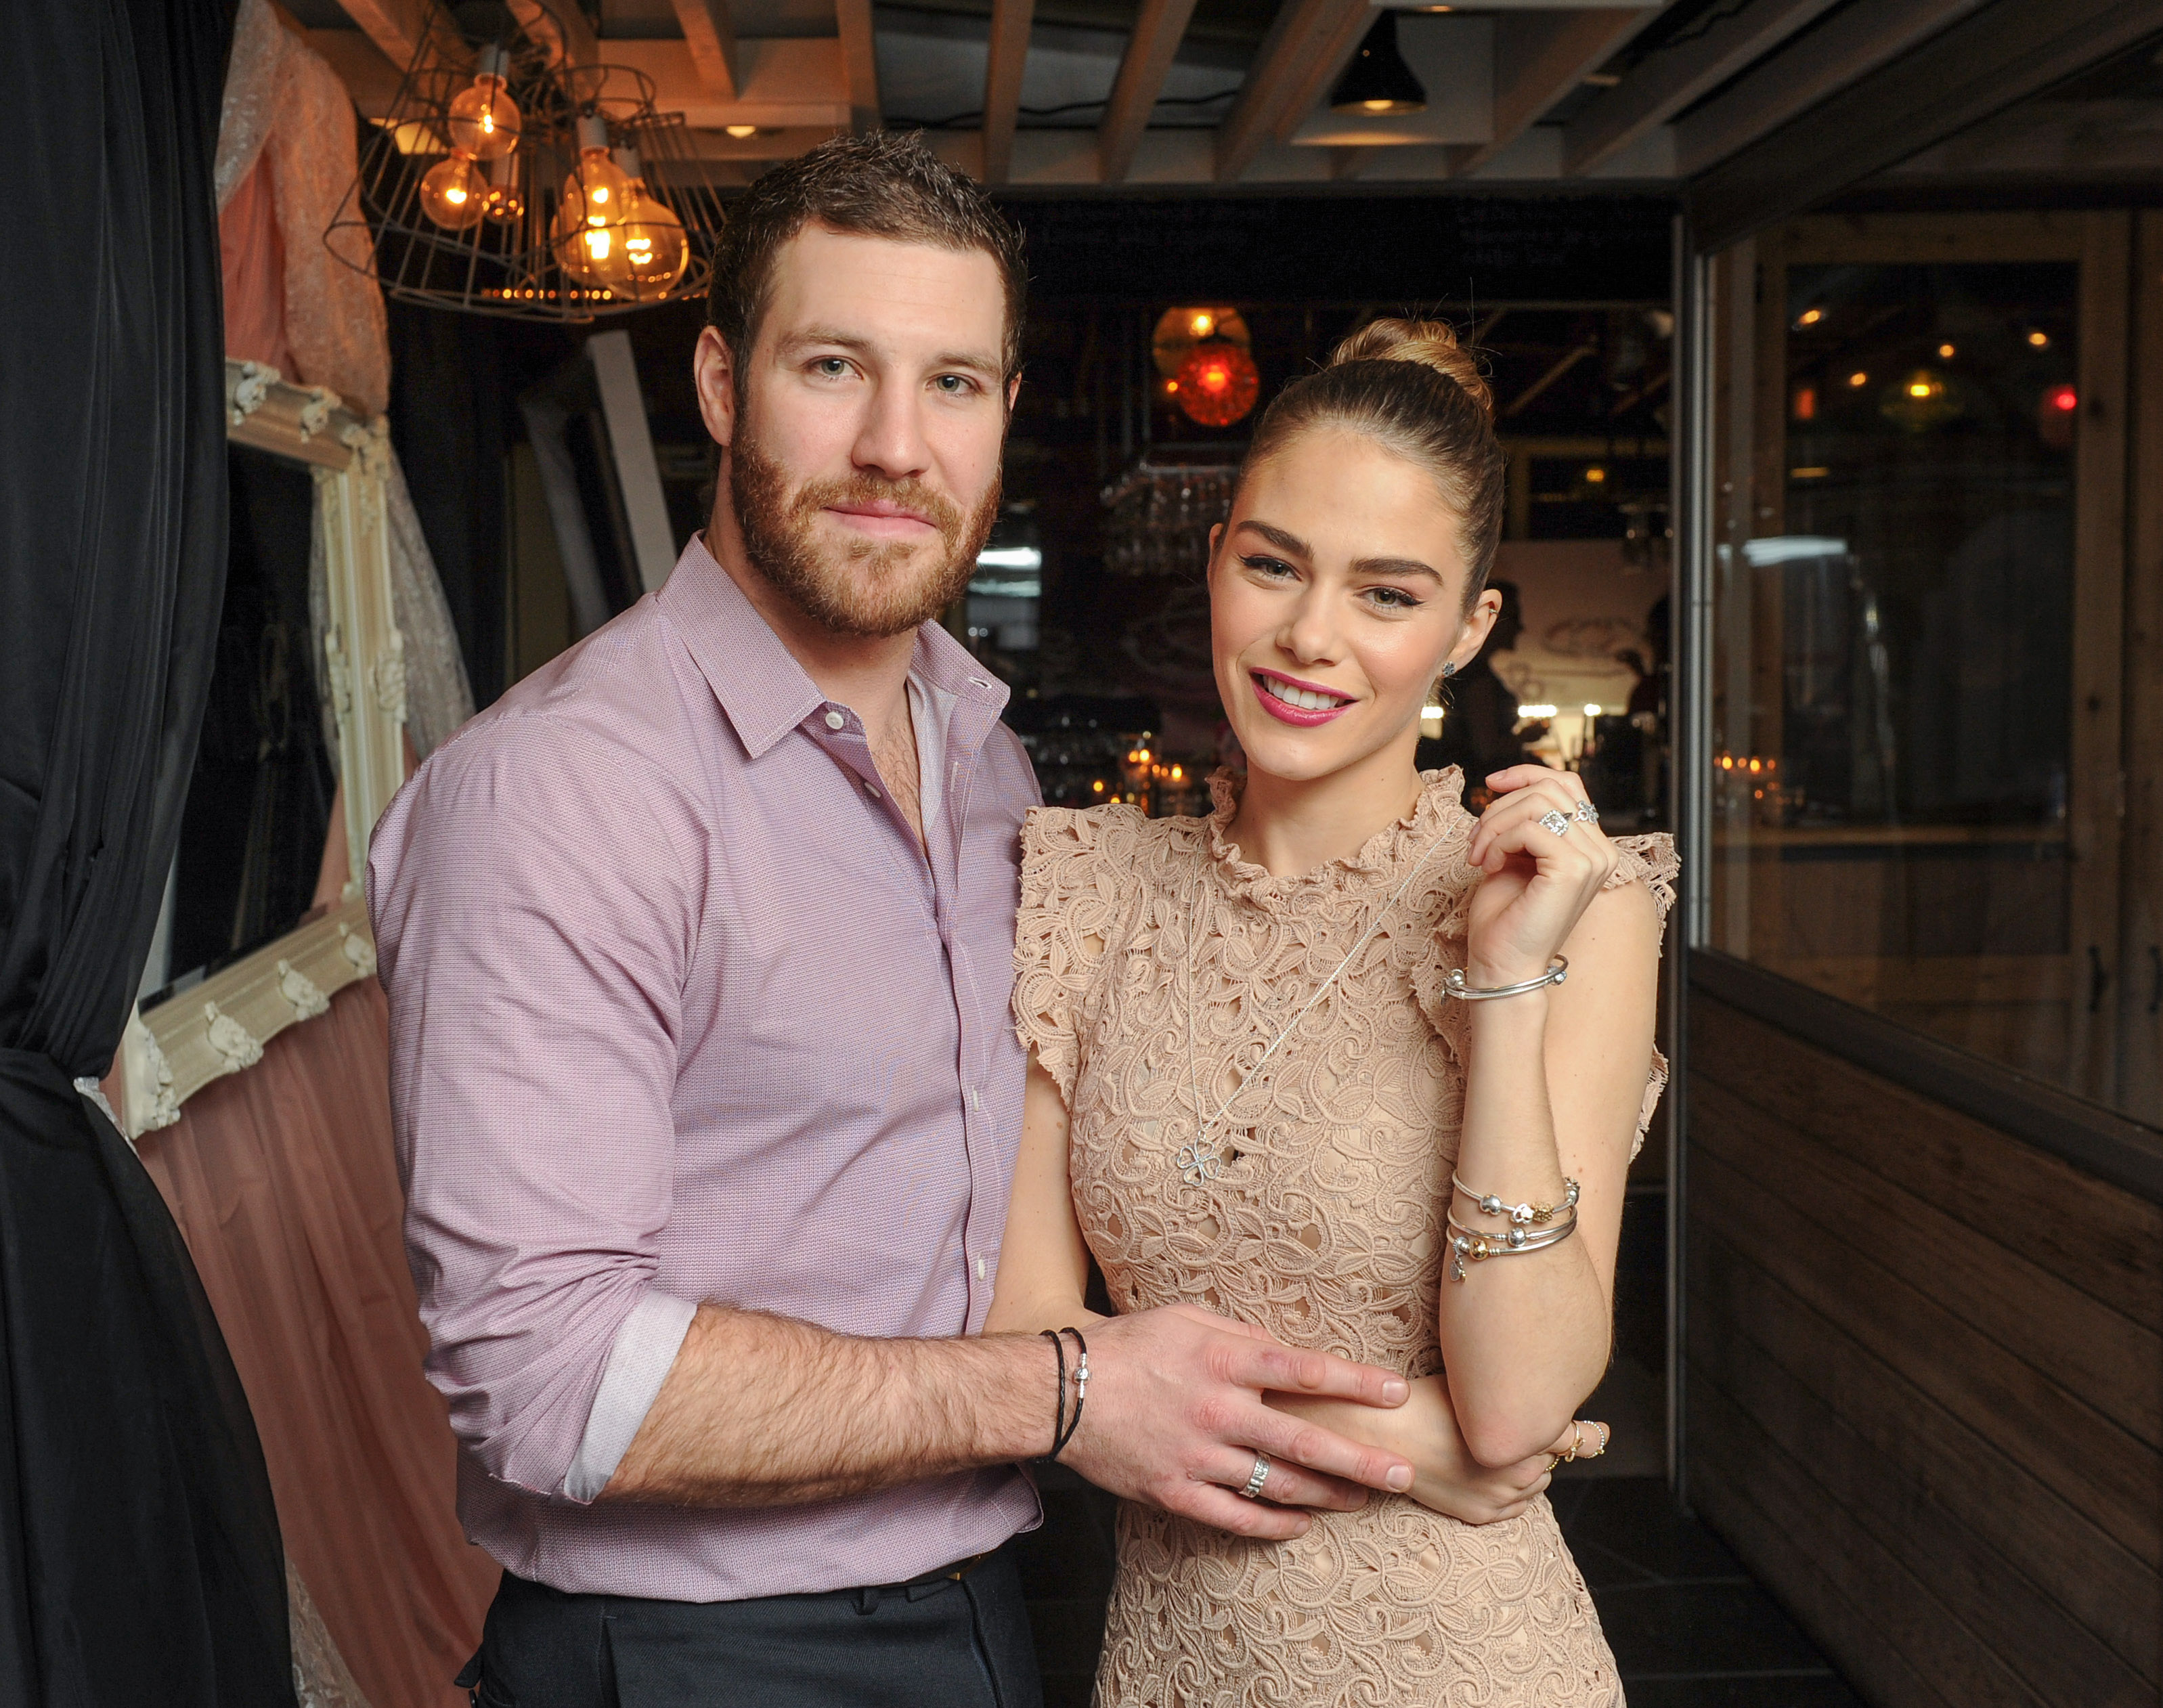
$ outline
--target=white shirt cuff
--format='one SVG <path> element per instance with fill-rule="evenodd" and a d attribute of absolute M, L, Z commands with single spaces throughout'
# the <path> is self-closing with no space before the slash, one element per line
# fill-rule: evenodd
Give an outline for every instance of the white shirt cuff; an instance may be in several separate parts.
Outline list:
<path fill-rule="evenodd" d="M 612 1344 L 578 1452 L 563 1480 L 563 1494 L 572 1500 L 585 1504 L 597 1498 L 614 1475 L 668 1375 L 698 1307 L 695 1303 L 649 1290 L 626 1317 Z"/>

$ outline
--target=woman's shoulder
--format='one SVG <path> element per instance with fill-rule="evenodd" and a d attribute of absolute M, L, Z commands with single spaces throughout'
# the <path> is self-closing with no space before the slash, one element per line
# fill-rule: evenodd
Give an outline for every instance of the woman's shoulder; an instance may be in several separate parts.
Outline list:
<path fill-rule="evenodd" d="M 1033 853 L 1125 861 L 1165 852 L 1191 841 L 1202 820 L 1150 817 L 1135 804 L 1119 802 L 1084 808 L 1040 806 L 1028 810 L 1022 831 L 1024 857 Z"/>

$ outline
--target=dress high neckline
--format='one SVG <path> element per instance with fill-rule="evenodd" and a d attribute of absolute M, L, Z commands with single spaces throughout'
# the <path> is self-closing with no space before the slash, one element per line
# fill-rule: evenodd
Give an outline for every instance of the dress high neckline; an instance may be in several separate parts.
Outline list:
<path fill-rule="evenodd" d="M 1246 859 L 1226 833 L 1239 804 L 1244 778 L 1228 767 L 1220 768 L 1208 779 L 1213 809 L 1202 822 L 1207 849 L 1229 893 L 1254 902 L 1303 893 L 1364 889 L 1401 875 L 1406 857 L 1417 857 L 1437 836 L 1469 841 L 1472 819 L 1462 804 L 1463 773 L 1454 766 L 1420 773 L 1422 786 L 1409 812 L 1377 830 L 1351 854 L 1334 857 L 1302 873 L 1277 876 L 1260 863 Z"/>

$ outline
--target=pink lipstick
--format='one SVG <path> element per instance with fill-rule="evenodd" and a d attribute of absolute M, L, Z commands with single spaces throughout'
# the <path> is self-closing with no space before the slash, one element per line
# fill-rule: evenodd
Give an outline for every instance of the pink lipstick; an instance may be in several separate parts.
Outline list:
<path fill-rule="evenodd" d="M 1333 720 L 1354 702 L 1330 690 L 1270 671 L 1258 670 L 1249 673 L 1258 700 L 1265 710 L 1280 720 L 1300 727 L 1317 727 Z M 1289 696 L 1294 693 L 1310 701 L 1321 698 L 1334 703 L 1322 705 L 1296 703 Z"/>

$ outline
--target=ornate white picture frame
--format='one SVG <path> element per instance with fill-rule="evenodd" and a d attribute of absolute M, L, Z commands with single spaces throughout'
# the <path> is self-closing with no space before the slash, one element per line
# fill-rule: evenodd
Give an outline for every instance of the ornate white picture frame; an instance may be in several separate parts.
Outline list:
<path fill-rule="evenodd" d="M 122 1049 L 114 1113 L 128 1139 L 177 1121 L 181 1103 L 213 1079 L 255 1065 L 269 1040 L 285 1027 L 322 1014 L 337 990 L 375 971 L 375 952 L 361 888 L 369 832 L 403 780 L 406 690 L 403 639 L 395 623 L 386 520 L 386 482 L 390 464 L 385 421 L 359 418 L 329 390 L 292 385 L 268 365 L 228 359 L 224 369 L 228 432 L 233 441 L 310 466 L 325 543 L 328 611 L 322 678 L 336 723 L 349 878 L 335 907 L 129 1021 Z"/>

